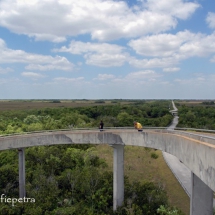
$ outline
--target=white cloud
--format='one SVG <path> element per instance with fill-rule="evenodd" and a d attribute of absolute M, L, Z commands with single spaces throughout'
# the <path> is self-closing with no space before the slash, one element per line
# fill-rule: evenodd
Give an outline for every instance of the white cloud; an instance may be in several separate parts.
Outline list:
<path fill-rule="evenodd" d="M 160 34 L 149 36 L 143 37 L 139 39 L 133 40 L 132 40 L 127 44 L 131 47 L 139 54 L 145 56 L 152 56 L 156 57 L 157 56 L 161 57 L 172 56 L 175 52 L 179 50 L 180 46 L 184 43 L 191 40 L 196 36 L 188 31 L 183 31 L 185 32 L 179 32 L 175 35 L 171 34 Z"/>
<path fill-rule="evenodd" d="M 128 74 L 124 77 L 118 77 L 112 80 L 113 83 L 125 84 L 132 85 L 137 87 L 140 84 L 149 84 L 150 82 L 154 82 L 160 79 L 163 76 L 158 73 L 152 70 L 146 70 L 142 71 L 134 72 Z"/>
<path fill-rule="evenodd" d="M 36 80 L 40 78 L 44 78 L 45 76 L 41 74 L 32 72 L 22 72 L 21 75 L 25 77 L 30 78 L 34 80 Z"/>
<path fill-rule="evenodd" d="M 68 47 L 63 46 L 62 48 L 52 50 L 55 52 L 68 52 L 72 54 L 84 54 L 84 58 L 86 59 L 86 63 L 90 65 L 94 65 L 102 67 L 109 67 L 120 66 L 124 64 L 124 63 L 127 59 L 129 55 L 125 52 L 122 51 L 126 48 L 121 46 L 113 44 L 103 43 L 92 43 L 88 42 L 86 43 L 78 41 L 72 41 Z"/>
<path fill-rule="evenodd" d="M 30 64 L 25 67 L 26 70 L 35 70 L 44 71 L 57 70 L 68 71 L 72 71 L 74 66 L 73 65 L 73 64 L 69 62 L 66 58 L 62 58 L 62 60 L 58 61 L 59 60 L 54 61 L 49 64 Z"/>
<path fill-rule="evenodd" d="M 4 40 L 0 38 L 0 49 L 4 49 L 6 46 L 6 44 Z"/>
<path fill-rule="evenodd" d="M 210 86 L 210 85 L 214 85 L 215 77 L 215 75 L 213 74 L 212 74 L 197 73 L 192 75 L 192 78 L 178 78 L 173 81 L 176 82 L 180 84 L 193 86 L 197 85 L 201 85 L 204 89 L 206 87 L 204 86 L 208 86 L 206 88 Z"/>
<path fill-rule="evenodd" d="M 19 78 L 15 78 L 13 77 L 11 78 L 6 78 L 0 79 L 0 88 L 1 86 L 1 85 L 5 84 L 7 88 L 8 87 L 11 88 L 11 87 L 16 85 L 19 84 L 23 84 L 21 80 Z M 7 92 L 4 90 L 4 87 L 1 91 L 5 93 Z"/>
<path fill-rule="evenodd" d="M 180 50 L 179 48 L 178 52 L 181 57 L 182 58 L 186 59 L 187 58 L 195 56 L 201 57 L 205 57 L 210 55 L 211 54 L 215 53 L 215 33 L 214 33 L 210 35 L 199 34 L 195 34 L 191 35 L 190 40 L 187 42 L 181 45 Z"/>
<path fill-rule="evenodd" d="M 210 28 L 215 29 L 215 13 L 209 12 L 207 16 L 206 21 L 207 23 Z"/>
<path fill-rule="evenodd" d="M 116 0 L 28 0 L 0 0 L 0 25 L 2 36 L 0 40 L 0 71 L 1 77 L 10 75 L 10 79 L 0 79 L 0 83 L 4 83 L 1 89 L 6 99 L 9 95 L 13 97 L 50 97 L 85 98 L 101 97 L 136 98 L 152 98 L 189 96 L 198 97 L 202 95 L 213 97 L 215 76 L 207 74 L 213 73 L 213 65 L 215 61 L 215 19 L 215 12 L 206 12 L 205 1 L 187 0 L 138 0 L 134 1 Z M 59 73 L 59 71 L 73 71 L 79 70 L 81 78 L 71 73 Z M 199 3 L 203 4 L 199 15 L 191 17 L 200 7 Z M 203 74 L 193 75 L 193 73 L 201 70 Z M 44 76 L 45 71 L 54 71 L 48 73 L 49 77 Z M 37 42 L 39 41 L 49 41 L 54 43 Z M 107 67 L 122 67 L 108 69 Z M 205 24 L 212 29 L 205 28 Z M 32 83 L 31 79 L 37 80 Z M 105 42 L 113 40 L 111 43 Z M 139 69 L 134 71 L 134 67 Z M 104 67 L 99 69 L 95 67 Z M 203 21 L 206 16 L 205 23 Z"/>
<path fill-rule="evenodd" d="M 93 39 L 104 40 L 111 40 L 124 37 L 127 38 L 136 37 L 150 33 L 157 33 L 172 29 L 177 25 L 177 19 L 187 19 L 199 6 L 197 3 L 187 2 L 183 0 L 171 0 L 173 1 L 162 0 L 154 2 L 154 0 L 148 0 L 141 5 L 130 8 L 125 1 L 103 0 L 80 0 L 76 1 L 50 0 L 45 0 L 41 1 L 37 0 L 32 1 L 16 0 L 0 0 L 0 25 L 18 34 L 24 34 L 33 37 L 37 40 L 48 40 L 54 42 L 60 42 L 65 41 L 67 36 L 74 36 L 82 34 L 90 34 Z"/>
<path fill-rule="evenodd" d="M 69 47 L 68 48 L 64 46 L 62 48 L 52 50 L 55 52 L 68 52 L 74 54 L 78 54 L 89 53 L 102 53 L 117 54 L 122 52 L 125 48 L 121 46 L 113 44 L 103 43 L 93 43 L 89 42 L 85 43 L 80 41 L 74 41 L 73 39 L 69 45 Z"/>
<path fill-rule="evenodd" d="M 153 80 L 157 78 L 161 77 L 161 75 L 152 70 L 144 70 L 146 71 L 142 71 L 130 73 L 125 77 L 128 80 Z"/>
<path fill-rule="evenodd" d="M 184 20 L 190 17 L 192 13 L 194 13 L 197 8 L 201 6 L 200 5 L 196 3 L 192 2 L 188 2 L 185 0 L 170 0 L 172 1 L 166 0 L 158 0 L 160 1 L 154 0 L 149 0 L 145 2 L 149 10 L 154 12 L 155 11 L 161 13 L 169 14 L 173 16 Z"/>
<path fill-rule="evenodd" d="M 215 62 L 215 56 L 213 56 L 210 61 L 213 62 Z"/>
<path fill-rule="evenodd" d="M 142 71 L 132 72 L 127 74 L 127 75 L 122 76 L 118 76 L 110 74 L 98 74 L 98 76 L 97 77 L 92 79 L 92 81 L 103 81 L 99 84 L 101 84 L 105 86 L 109 85 L 109 88 L 111 83 L 115 85 L 116 84 L 120 83 L 123 84 L 127 84 L 132 85 L 142 83 L 146 83 L 158 81 L 164 76 L 152 70 L 144 70 Z M 56 83 L 69 83 L 78 84 L 85 82 L 85 83 L 89 83 L 84 78 L 84 77 L 71 78 L 65 77 L 58 77 L 53 79 L 53 81 Z M 93 82 L 91 82 L 92 86 L 96 88 L 97 84 L 93 84 Z"/>
<path fill-rule="evenodd" d="M 5 79 L 1 79 L 0 77 L 0 84 L 2 85 L 7 83 L 7 80 Z"/>
<path fill-rule="evenodd" d="M 116 77 L 114 75 L 110 74 L 98 74 L 98 77 L 93 79 L 96 80 L 105 81 L 108 80 L 113 79 Z"/>
<path fill-rule="evenodd" d="M 8 73 L 13 72 L 13 69 L 9 68 L 10 67 L 4 68 L 0 67 L 0 74 L 4 74 Z"/>
<path fill-rule="evenodd" d="M 92 65 L 103 67 L 118 67 L 123 65 L 127 58 L 127 56 L 123 54 L 117 54 L 113 55 L 109 54 L 91 54 L 93 55 L 88 54 L 90 55 L 85 55 L 86 61 L 87 64 Z"/>
<path fill-rule="evenodd" d="M 75 83 L 76 83 L 80 81 L 84 80 L 84 77 L 72 78 L 61 77 L 58 77 L 53 79 L 56 83 L 57 82 L 72 83 L 70 82 Z"/>
<path fill-rule="evenodd" d="M 45 33 L 40 33 L 42 34 L 36 33 L 32 33 L 27 35 L 30 37 L 35 38 L 35 41 L 50 41 L 56 43 L 60 43 L 66 41 L 66 37 L 62 36 L 58 36 Z"/>
<path fill-rule="evenodd" d="M 140 59 L 131 58 L 129 62 L 129 64 L 130 64 L 135 67 L 138 68 L 156 68 L 171 67 L 177 64 L 178 62 L 178 60 L 174 58 L 170 57 L 168 58 L 160 58 L 144 59 L 140 60 Z"/>
<path fill-rule="evenodd" d="M 53 57 L 49 55 L 43 55 L 28 53 L 22 50 L 15 50 L 7 48 L 7 46 L 5 42 L 1 39 L 0 40 L 0 63 L 18 63 L 31 64 L 27 66 L 26 65 L 26 69 L 33 70 L 39 70 L 43 71 L 48 70 L 64 70 L 69 71 L 73 70 L 74 66 L 71 62 L 69 62 L 66 58 L 61 56 L 57 56 Z"/>
<path fill-rule="evenodd" d="M 138 54 L 149 57 L 155 57 L 157 58 L 152 58 L 139 60 L 134 58 L 130 60 L 130 64 L 135 65 L 133 66 L 141 68 L 164 67 L 171 67 L 175 65 L 181 61 L 187 59 L 191 57 L 205 57 L 209 56 L 215 52 L 215 33 L 208 35 L 197 33 L 199 34 L 195 34 L 188 31 L 180 32 L 174 35 L 172 34 L 160 34 L 149 36 L 143 37 L 136 40 L 132 40 L 127 44 L 134 49 Z"/>
<path fill-rule="evenodd" d="M 166 72 L 176 72 L 180 70 L 181 69 L 177 67 L 174 67 L 170 68 L 164 68 L 163 71 Z"/>

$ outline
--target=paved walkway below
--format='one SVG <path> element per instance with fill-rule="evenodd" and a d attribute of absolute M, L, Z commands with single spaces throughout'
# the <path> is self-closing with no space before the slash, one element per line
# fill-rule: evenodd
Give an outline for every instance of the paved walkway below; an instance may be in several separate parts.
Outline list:
<path fill-rule="evenodd" d="M 180 162 L 178 158 L 168 153 L 162 151 L 164 159 L 171 170 L 181 185 L 182 186 L 189 197 L 191 196 L 191 172 L 184 164 Z"/>

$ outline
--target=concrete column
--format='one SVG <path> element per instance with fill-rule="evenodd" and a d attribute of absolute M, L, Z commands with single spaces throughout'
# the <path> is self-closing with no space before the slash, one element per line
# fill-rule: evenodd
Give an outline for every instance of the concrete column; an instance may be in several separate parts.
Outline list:
<path fill-rule="evenodd" d="M 213 190 L 212 190 L 200 179 L 193 173 L 191 171 L 191 189 L 190 208 L 190 215 L 213 215 Z"/>
<path fill-rule="evenodd" d="M 114 212 L 116 210 L 118 206 L 122 206 L 122 205 L 124 201 L 124 146 L 122 145 L 112 145 L 112 146 L 114 149 L 113 169 L 113 208 Z"/>
<path fill-rule="evenodd" d="M 20 148 L 19 150 L 18 148 L 19 156 L 19 198 L 24 198 L 26 196 L 25 185 L 25 155 L 24 148 Z"/>

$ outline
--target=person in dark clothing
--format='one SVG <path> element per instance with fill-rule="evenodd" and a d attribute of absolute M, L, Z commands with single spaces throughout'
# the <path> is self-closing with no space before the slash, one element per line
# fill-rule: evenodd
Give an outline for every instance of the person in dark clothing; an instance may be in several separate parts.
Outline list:
<path fill-rule="evenodd" d="M 103 121 L 101 120 L 99 127 L 100 130 L 102 130 L 104 125 Z"/>

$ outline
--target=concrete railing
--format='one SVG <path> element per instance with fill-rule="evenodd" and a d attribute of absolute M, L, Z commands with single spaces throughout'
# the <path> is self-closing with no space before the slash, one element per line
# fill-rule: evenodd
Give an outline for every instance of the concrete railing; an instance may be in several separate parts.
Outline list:
<path fill-rule="evenodd" d="M 215 190 L 215 185 L 214 180 L 211 179 L 211 174 L 215 174 L 215 161 L 214 157 L 215 153 L 215 141 L 213 138 L 189 133 L 171 130 L 157 129 L 148 129 L 138 133 L 135 129 L 107 129 L 101 132 L 97 129 L 84 130 L 80 129 L 74 129 L 72 130 L 64 130 L 26 133 L 17 135 L 5 136 L 0 137 L 0 150 L 3 150 L 21 148 L 43 145 L 68 144 L 113 144 L 134 145 L 155 148 L 169 153 L 179 158 L 187 167 L 204 181 L 211 189 Z M 199 165 L 201 161 L 201 170 Z"/>

